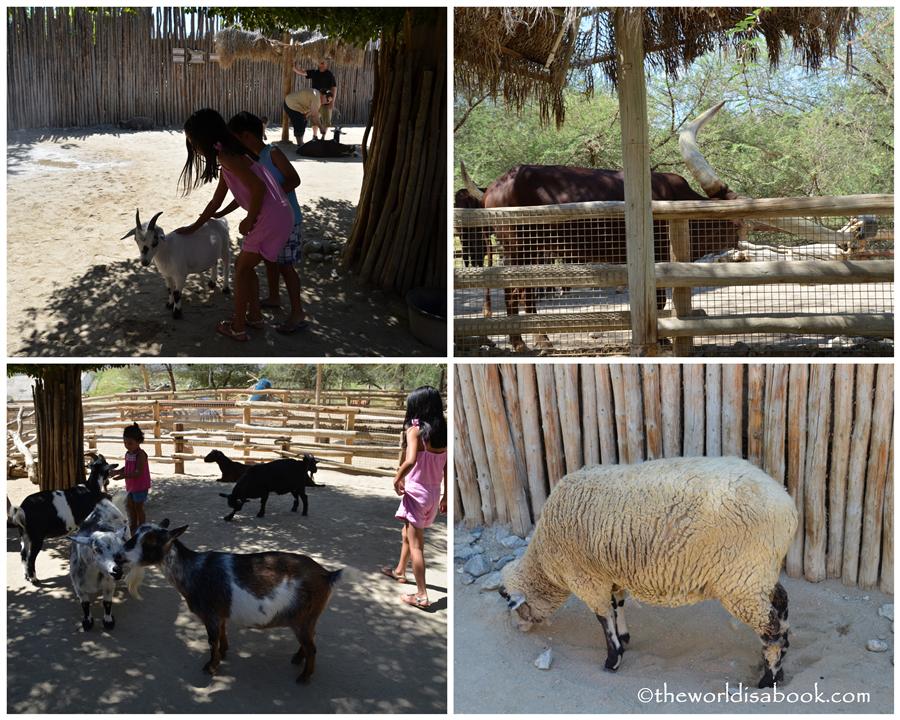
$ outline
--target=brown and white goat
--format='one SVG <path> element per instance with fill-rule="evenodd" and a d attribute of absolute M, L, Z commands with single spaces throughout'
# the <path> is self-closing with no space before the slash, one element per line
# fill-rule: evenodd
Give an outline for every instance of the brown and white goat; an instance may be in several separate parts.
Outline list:
<path fill-rule="evenodd" d="M 296 682 L 307 682 L 315 669 L 315 626 L 328 601 L 342 570 L 328 571 L 306 555 L 281 552 L 237 554 L 219 552 L 196 552 L 183 545 L 177 538 L 187 530 L 187 525 L 169 531 L 169 520 L 157 524 L 149 523 L 139 527 L 136 534 L 125 545 L 119 560 L 138 565 L 161 565 L 165 576 L 186 600 L 189 608 L 206 626 L 211 657 L 202 669 L 210 674 L 215 673 L 228 648 L 226 625 L 229 619 L 240 626 L 260 628 L 291 627 L 300 645 L 290 662 L 305 665 Z"/>

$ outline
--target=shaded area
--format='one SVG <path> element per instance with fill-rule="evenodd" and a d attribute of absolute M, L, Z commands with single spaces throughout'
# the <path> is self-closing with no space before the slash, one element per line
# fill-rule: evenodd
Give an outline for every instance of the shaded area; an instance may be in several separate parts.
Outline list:
<path fill-rule="evenodd" d="M 426 535 L 426 557 L 431 598 L 437 607 L 430 614 L 404 606 L 396 595 L 405 588 L 378 575 L 377 566 L 396 561 L 400 536 L 389 479 L 355 478 L 320 470 L 316 480 L 325 484 L 309 490 L 309 516 L 290 512 L 290 496 L 270 497 L 265 518 L 255 518 L 259 503 L 253 501 L 229 524 L 221 519 L 228 508 L 213 477 L 177 476 L 157 480 L 147 506 L 148 519 L 170 518 L 174 526 L 190 523 L 183 542 L 192 549 L 249 552 L 275 549 L 308 554 L 328 568 L 346 568 L 317 629 L 317 668 L 308 687 L 294 683 L 298 671 L 289 661 L 297 645 L 290 629 L 250 630 L 229 626 L 230 653 L 213 679 L 200 671 L 209 656 L 205 630 L 157 568 L 147 572 L 140 602 L 118 590 L 113 610 L 117 623 L 113 632 L 80 630 L 80 609 L 67 578 L 68 541 L 57 539 L 38 558 L 38 574 L 45 579 L 42 588 L 25 586 L 13 530 L 8 530 L 7 556 L 8 712 L 224 713 L 397 712 L 446 712 L 446 522 L 443 517 Z M 14 502 L 28 491 L 23 482 Z"/>

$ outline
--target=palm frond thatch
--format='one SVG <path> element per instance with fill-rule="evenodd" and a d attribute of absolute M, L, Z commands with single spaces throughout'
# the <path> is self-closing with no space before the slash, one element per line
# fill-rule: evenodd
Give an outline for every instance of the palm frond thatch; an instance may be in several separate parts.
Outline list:
<path fill-rule="evenodd" d="M 591 93 L 595 80 L 595 65 L 614 86 L 616 82 L 616 43 L 613 8 L 494 8 L 457 8 L 455 16 L 455 72 L 458 91 L 475 96 L 487 95 L 502 99 L 511 109 L 520 110 L 530 100 L 537 100 L 542 120 L 547 121 L 551 111 L 558 126 L 563 120 L 562 89 L 573 82 Z M 817 70 L 827 58 L 837 57 L 843 48 L 849 60 L 859 12 L 854 8 L 824 7 L 766 8 L 755 12 L 748 7 L 648 7 L 643 12 L 644 45 L 648 69 L 661 70 L 673 77 L 703 54 L 712 51 L 730 52 L 747 61 L 756 61 L 761 44 L 765 46 L 769 63 L 777 67 L 788 50 L 809 70 Z"/>
<path fill-rule="evenodd" d="M 335 63 L 346 66 L 360 66 L 364 63 L 365 49 L 327 38 L 319 34 L 303 31 L 291 34 L 290 44 L 266 37 L 260 33 L 230 27 L 219 31 L 215 38 L 215 47 L 220 67 L 228 69 L 235 61 L 242 59 L 283 63 L 286 54 L 290 59 L 314 63 L 321 58 L 328 57 Z"/>

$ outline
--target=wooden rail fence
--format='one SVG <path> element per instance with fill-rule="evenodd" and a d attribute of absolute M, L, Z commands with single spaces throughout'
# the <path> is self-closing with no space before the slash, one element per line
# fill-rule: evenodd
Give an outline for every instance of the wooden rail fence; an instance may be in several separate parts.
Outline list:
<path fill-rule="evenodd" d="M 83 401 L 85 450 L 95 450 L 101 445 L 113 444 L 120 449 L 122 429 L 136 420 L 146 436 L 145 447 L 153 463 L 173 463 L 175 473 L 184 473 L 184 462 L 203 459 L 210 449 L 221 449 L 234 459 L 250 462 L 314 453 L 322 466 L 347 472 L 384 476 L 391 476 L 396 468 L 405 409 L 361 405 L 364 399 L 395 405 L 401 393 L 373 391 L 373 398 L 367 398 L 358 392 L 324 391 L 319 406 L 308 400 L 306 391 L 266 390 L 258 392 L 273 397 L 297 398 L 299 402 L 273 400 L 251 401 L 247 389 L 223 389 L 218 391 L 156 392 L 121 393 L 113 396 L 88 398 Z M 7 407 L 7 427 L 16 426 L 20 408 L 24 411 L 19 435 L 26 436 L 34 429 L 31 403 L 10 403 Z M 18 466 L 24 462 L 20 447 L 8 447 L 8 465 Z"/>
<path fill-rule="evenodd" d="M 215 33 L 223 27 L 220 19 L 202 10 L 192 13 L 177 7 L 139 8 L 105 8 L 99 12 L 83 8 L 61 7 L 16 7 L 7 9 L 7 129 L 54 127 L 81 127 L 122 122 L 137 116 L 149 117 L 160 127 L 180 127 L 194 110 L 213 106 L 226 118 L 245 109 L 280 123 L 284 93 L 284 68 L 277 63 L 241 60 L 224 70 L 216 62 L 173 62 L 173 49 L 184 48 L 199 51 L 206 57 L 212 52 Z M 365 125 L 374 91 L 374 52 L 368 52 L 361 67 L 332 66 L 338 89 L 336 124 Z M 307 81 L 295 78 L 295 87 L 305 86 Z"/>
<path fill-rule="evenodd" d="M 470 525 L 506 523 L 523 536 L 540 516 L 545 499 L 562 476 L 588 464 L 635 463 L 663 457 L 728 455 L 746 458 L 786 486 L 800 512 L 800 523 L 786 560 L 787 574 L 816 581 L 839 576 L 844 584 L 893 592 L 893 366 L 889 364 L 647 364 L 456 364 L 455 477 L 458 517 Z"/>
<path fill-rule="evenodd" d="M 863 195 L 859 196 L 692 202 L 653 201 L 653 219 L 670 222 L 671 262 L 659 262 L 646 269 L 652 286 L 673 289 L 672 310 L 657 311 L 655 305 L 640 314 L 649 314 L 657 328 L 656 336 L 674 338 L 674 355 L 692 355 L 695 337 L 761 334 L 833 335 L 893 338 L 893 305 L 880 312 L 836 312 L 777 313 L 766 307 L 749 307 L 746 313 L 709 317 L 704 310 L 692 307 L 692 290 L 698 288 L 829 284 L 836 285 L 893 284 L 893 231 L 889 229 L 890 259 L 856 258 L 850 251 L 845 259 L 723 263 L 690 263 L 690 220 L 766 220 L 791 224 L 796 218 L 871 214 L 892 219 L 894 203 L 891 195 Z M 535 257 L 526 264 L 455 268 L 454 285 L 457 290 L 565 287 L 570 288 L 626 288 L 628 281 L 626 264 L 540 262 Z M 623 217 L 623 202 L 593 202 L 535 207 L 454 210 L 455 233 L 487 232 L 505 226 L 507 234 L 520 227 L 530 243 L 553 243 L 552 236 L 565 223 L 584 223 Z M 456 318 L 453 332 L 461 347 L 467 347 L 467 339 L 512 334 L 541 333 L 582 333 L 631 329 L 636 315 L 634 306 L 624 311 L 561 311 L 511 316 Z M 822 226 L 822 247 L 829 246 L 839 255 L 834 244 L 839 235 Z M 544 242 L 538 229 L 543 227 L 549 235 Z M 589 242 L 574 236 L 569 243 Z"/>

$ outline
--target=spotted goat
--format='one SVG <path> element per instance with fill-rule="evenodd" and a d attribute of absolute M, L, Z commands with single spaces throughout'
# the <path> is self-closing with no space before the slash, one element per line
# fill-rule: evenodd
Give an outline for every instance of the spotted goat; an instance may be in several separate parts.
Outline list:
<path fill-rule="evenodd" d="M 239 626 L 259 628 L 291 627 L 300 645 L 290 662 L 304 666 L 296 681 L 306 683 L 314 672 L 316 654 L 315 627 L 330 598 L 333 588 L 343 570 L 329 571 L 307 556 L 284 552 L 237 554 L 221 552 L 197 552 L 188 548 L 178 539 L 187 529 L 187 525 L 170 530 L 167 518 L 158 524 L 146 524 L 139 527 L 135 536 L 126 543 L 118 561 L 142 566 L 159 565 L 167 579 L 185 599 L 191 611 L 205 624 L 211 656 L 202 669 L 209 674 L 215 674 L 229 647 L 226 629 L 229 620 Z"/>
<path fill-rule="evenodd" d="M 92 458 L 86 483 L 62 490 L 47 490 L 34 493 L 25 498 L 20 506 L 11 506 L 8 511 L 8 517 L 18 530 L 21 546 L 21 558 L 25 571 L 26 580 L 38 585 L 35 567 L 36 557 L 43 547 L 46 538 L 59 537 L 75 531 L 102 498 L 109 499 L 105 492 L 109 482 L 109 473 L 119 465 L 108 463 L 102 454 L 89 454 Z"/>
<path fill-rule="evenodd" d="M 76 534 L 69 536 L 72 543 L 70 551 L 69 571 L 74 591 L 80 602 L 83 612 L 82 627 L 85 632 L 93 628 L 94 620 L 91 614 L 91 604 L 98 595 L 102 595 L 104 629 L 112 630 L 116 624 L 112 613 L 112 604 L 117 582 L 127 575 L 128 592 L 134 597 L 140 598 L 138 588 L 143 576 L 143 569 L 139 566 L 129 567 L 116 558 L 123 552 L 128 530 L 126 517 L 114 503 L 106 499 L 101 499 L 80 526 Z"/>

